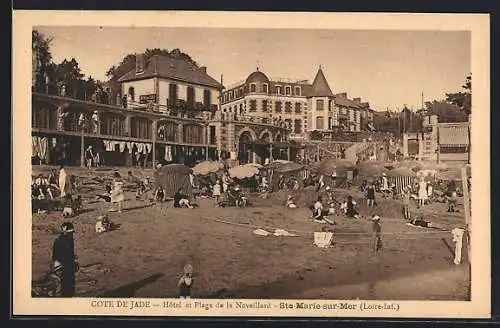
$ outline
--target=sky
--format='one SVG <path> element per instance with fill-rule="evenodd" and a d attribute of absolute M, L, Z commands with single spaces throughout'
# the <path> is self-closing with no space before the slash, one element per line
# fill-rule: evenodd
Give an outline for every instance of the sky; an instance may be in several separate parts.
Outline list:
<path fill-rule="evenodd" d="M 65 59 L 76 58 L 84 75 L 106 81 L 105 73 L 111 66 L 119 63 L 126 54 L 144 52 L 146 48 L 165 48 L 169 50 L 178 48 L 187 53 L 202 66 L 207 66 L 207 73 L 218 81 L 223 74 L 223 83 L 227 86 L 244 79 L 258 67 L 270 77 L 313 80 L 320 65 L 334 93 L 346 92 L 349 98 L 359 98 L 370 103 L 374 110 L 400 110 L 405 105 L 415 110 L 421 107 L 422 93 L 425 101 L 444 99 L 446 92 L 458 92 L 471 70 L 470 33 L 459 31 L 402 31 L 363 30 L 247 29 L 224 28 L 108 27 L 45 27 L 35 27 L 46 35 L 52 37 L 51 50 L 54 62 L 58 63 Z"/>

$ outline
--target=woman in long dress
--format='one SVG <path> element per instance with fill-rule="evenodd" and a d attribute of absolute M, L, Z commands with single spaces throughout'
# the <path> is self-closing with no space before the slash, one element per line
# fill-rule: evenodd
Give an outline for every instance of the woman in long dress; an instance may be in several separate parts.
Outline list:
<path fill-rule="evenodd" d="M 60 198 L 64 198 L 66 196 L 67 188 L 67 175 L 65 170 L 63 166 L 61 164 L 59 172 L 59 182 Z"/>
<path fill-rule="evenodd" d="M 115 172 L 112 186 L 111 197 L 111 203 L 114 204 L 118 204 L 118 213 L 122 213 L 122 207 L 124 200 L 123 181 L 119 173 L 120 172 Z"/>
<path fill-rule="evenodd" d="M 423 177 L 420 179 L 419 186 L 418 195 L 419 205 L 422 206 L 424 205 L 428 197 L 427 187 L 427 183 L 426 183 L 424 178 Z"/>

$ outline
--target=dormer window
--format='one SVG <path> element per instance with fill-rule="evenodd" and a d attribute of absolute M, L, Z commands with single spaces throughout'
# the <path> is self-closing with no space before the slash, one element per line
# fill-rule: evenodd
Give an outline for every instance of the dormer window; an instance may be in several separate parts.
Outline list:
<path fill-rule="evenodd" d="M 256 91 L 256 85 L 257 84 L 254 83 L 250 84 L 250 91 L 251 93 L 255 93 Z"/>
<path fill-rule="evenodd" d="M 295 88 L 295 95 L 297 96 L 301 96 L 301 88 L 297 86 Z"/>
<path fill-rule="evenodd" d="M 277 95 L 281 95 L 282 93 L 282 87 L 280 86 L 276 86 L 276 93 Z"/>
<path fill-rule="evenodd" d="M 233 98 L 233 91 L 230 91 L 229 94 L 229 100 L 232 100 Z"/>
<path fill-rule="evenodd" d="M 241 86 L 239 89 L 239 97 L 242 97 L 243 95 L 243 89 Z"/>
<path fill-rule="evenodd" d="M 291 95 L 291 87 L 290 86 L 286 86 L 285 89 L 286 96 L 287 95 Z"/>
<path fill-rule="evenodd" d="M 267 83 L 263 83 L 262 86 L 262 92 L 264 93 L 268 93 L 268 85 Z"/>

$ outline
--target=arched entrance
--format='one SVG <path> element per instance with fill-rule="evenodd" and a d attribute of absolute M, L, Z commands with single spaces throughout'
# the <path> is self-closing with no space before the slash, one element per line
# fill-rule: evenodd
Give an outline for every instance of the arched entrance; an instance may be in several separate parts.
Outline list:
<path fill-rule="evenodd" d="M 238 159 L 241 165 L 242 164 L 249 163 L 253 162 L 252 153 L 253 155 L 253 148 L 251 144 L 254 141 L 250 132 L 246 131 L 244 131 L 244 132 L 240 134 L 238 141 Z"/>

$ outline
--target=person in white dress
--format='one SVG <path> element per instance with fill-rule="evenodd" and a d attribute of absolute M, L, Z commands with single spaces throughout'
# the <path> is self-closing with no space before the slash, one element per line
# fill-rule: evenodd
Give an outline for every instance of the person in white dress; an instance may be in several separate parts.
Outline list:
<path fill-rule="evenodd" d="M 420 178 L 418 193 L 418 196 L 419 206 L 423 206 L 425 203 L 428 197 L 427 184 L 425 181 L 424 177 Z"/>
<path fill-rule="evenodd" d="M 114 204 L 118 204 L 118 213 L 121 213 L 124 200 L 123 181 L 119 172 L 115 172 L 113 181 L 112 185 L 111 196 L 111 203 Z"/>
<path fill-rule="evenodd" d="M 63 166 L 60 166 L 59 175 L 59 184 L 60 194 L 60 198 L 62 198 L 66 197 L 67 187 L 67 175 L 65 170 Z"/>

